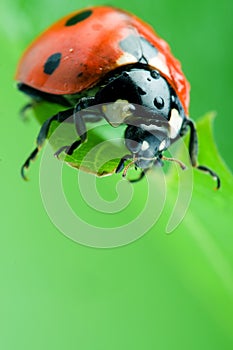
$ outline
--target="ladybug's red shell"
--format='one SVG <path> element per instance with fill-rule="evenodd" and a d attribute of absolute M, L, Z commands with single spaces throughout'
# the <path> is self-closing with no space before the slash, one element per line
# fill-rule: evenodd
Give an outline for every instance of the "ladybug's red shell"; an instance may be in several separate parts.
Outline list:
<path fill-rule="evenodd" d="M 167 43 L 156 35 L 151 27 L 136 17 L 124 11 L 110 7 L 90 7 L 62 18 L 43 33 L 28 47 L 21 60 L 16 75 L 16 79 L 21 82 L 38 90 L 48 93 L 62 95 L 79 93 L 94 86 L 108 73 L 121 66 L 139 62 L 140 41 L 139 37 L 144 39 L 156 49 L 154 55 L 147 60 L 149 65 L 159 71 L 167 80 L 175 90 L 187 115 L 189 103 L 189 84 L 182 73 L 179 61 L 174 58 Z"/>

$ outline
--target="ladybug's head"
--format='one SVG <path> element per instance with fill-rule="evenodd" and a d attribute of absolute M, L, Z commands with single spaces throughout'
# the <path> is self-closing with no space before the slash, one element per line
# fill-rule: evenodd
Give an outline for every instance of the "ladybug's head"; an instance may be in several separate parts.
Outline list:
<path fill-rule="evenodd" d="M 135 165 L 143 169 L 149 168 L 153 163 L 157 162 L 163 157 L 162 154 L 179 135 L 183 124 L 184 116 L 184 111 L 177 96 L 164 77 L 162 77 L 158 71 L 145 69 L 134 68 L 127 73 L 128 77 L 131 81 L 131 85 L 134 89 L 130 90 L 132 95 L 130 102 L 133 102 L 134 108 L 131 115 L 124 120 L 128 126 L 125 133 L 125 142 L 127 147 L 133 155 Z"/>
<path fill-rule="evenodd" d="M 156 133 L 156 136 L 149 132 L 135 126 L 128 126 L 125 133 L 125 142 L 126 146 L 132 154 L 135 161 L 135 165 L 142 169 L 146 169 L 150 167 L 156 161 L 161 158 L 163 152 L 169 147 L 170 143 L 169 138 L 163 133 Z"/>

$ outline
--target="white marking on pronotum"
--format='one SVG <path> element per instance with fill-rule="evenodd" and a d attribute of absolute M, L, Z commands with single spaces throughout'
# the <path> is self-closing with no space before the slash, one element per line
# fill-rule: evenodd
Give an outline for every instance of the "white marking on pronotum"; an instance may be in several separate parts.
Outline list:
<path fill-rule="evenodd" d="M 151 67 L 157 67 L 155 68 L 164 74 L 166 74 L 168 76 L 170 76 L 169 68 L 168 68 L 166 60 L 164 56 L 160 53 L 157 54 L 157 55 L 149 60 L 149 65 L 153 66 Z"/>
<path fill-rule="evenodd" d="M 125 52 L 124 52 L 117 61 L 117 65 L 120 66 L 125 64 L 134 63 L 138 62 L 138 59 L 136 57 L 129 53 Z"/>
<path fill-rule="evenodd" d="M 183 121 L 183 120 L 179 113 L 177 109 L 172 109 L 171 113 L 171 117 L 169 121 L 170 129 L 170 138 L 172 138 L 172 139 L 177 137 L 180 131 Z"/>
<path fill-rule="evenodd" d="M 163 126 L 157 126 L 154 124 L 147 125 L 145 124 L 140 124 L 140 126 L 143 130 L 150 131 L 158 131 L 167 133 L 167 128 Z"/>
<path fill-rule="evenodd" d="M 159 151 L 161 151 L 165 149 L 167 145 L 167 142 L 165 138 L 160 144 L 159 149 Z"/>
<path fill-rule="evenodd" d="M 142 144 L 141 149 L 143 151 L 147 150 L 149 147 L 149 143 L 148 142 L 144 140 Z"/>

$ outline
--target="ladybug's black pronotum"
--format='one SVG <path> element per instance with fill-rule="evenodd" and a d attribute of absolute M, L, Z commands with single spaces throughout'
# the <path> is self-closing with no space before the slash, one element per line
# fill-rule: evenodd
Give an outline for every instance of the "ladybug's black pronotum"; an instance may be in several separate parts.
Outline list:
<path fill-rule="evenodd" d="M 217 182 L 216 188 L 220 188 L 220 180 L 217 174 L 206 166 L 198 165 L 197 160 L 198 145 L 196 129 L 192 120 L 188 117 L 189 97 L 189 84 L 181 70 L 180 64 L 173 56 L 167 43 L 158 36 L 149 25 L 145 23 L 135 16 L 119 9 L 106 6 L 85 8 L 63 18 L 53 25 L 38 37 L 28 48 L 21 59 L 16 74 L 19 89 L 28 95 L 35 101 L 47 101 L 65 106 L 67 109 L 53 116 L 43 124 L 37 139 L 37 147 L 27 159 L 22 168 L 22 174 L 25 179 L 25 169 L 36 156 L 48 135 L 50 125 L 53 121 L 62 122 L 73 116 L 79 138 L 72 144 L 63 147 L 56 153 L 57 157 L 61 151 L 71 154 L 82 143 L 86 141 L 87 137 L 85 122 L 82 111 L 88 107 L 99 106 L 99 110 L 95 107 L 96 113 L 105 118 L 109 124 L 115 127 L 121 124 L 126 125 L 125 134 L 125 142 L 129 152 L 120 161 L 115 171 L 126 173 L 125 162 L 130 159 L 135 166 L 141 169 L 140 179 L 153 165 L 162 164 L 162 160 L 170 158 L 163 157 L 163 153 L 175 141 L 190 129 L 189 152 L 192 166 L 211 175 Z M 117 105 L 118 114 L 114 114 L 114 109 L 107 106 L 110 102 Z"/>

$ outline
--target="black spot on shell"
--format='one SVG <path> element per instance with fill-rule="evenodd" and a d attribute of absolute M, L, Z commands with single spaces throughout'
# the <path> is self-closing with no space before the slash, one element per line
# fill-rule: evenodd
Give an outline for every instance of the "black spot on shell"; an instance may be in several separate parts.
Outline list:
<path fill-rule="evenodd" d="M 83 74 L 83 72 L 80 72 L 77 76 L 77 78 L 80 78 Z"/>
<path fill-rule="evenodd" d="M 76 24 L 86 19 L 90 16 L 91 16 L 92 12 L 92 10 L 85 10 L 85 11 L 77 13 L 77 14 L 73 16 L 69 19 L 67 21 L 65 24 L 65 26 L 71 26 Z"/>
<path fill-rule="evenodd" d="M 57 68 L 59 66 L 62 55 L 61 53 L 55 53 L 48 57 L 48 58 L 45 64 L 44 65 L 44 73 L 51 75 Z"/>

